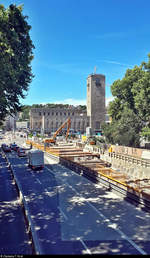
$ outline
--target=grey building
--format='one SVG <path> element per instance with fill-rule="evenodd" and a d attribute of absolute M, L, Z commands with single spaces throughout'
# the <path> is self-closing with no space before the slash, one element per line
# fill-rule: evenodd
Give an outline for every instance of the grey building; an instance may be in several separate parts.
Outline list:
<path fill-rule="evenodd" d="M 71 118 L 71 128 L 73 132 L 79 132 L 84 133 L 86 129 L 87 126 L 89 126 L 89 122 L 87 117 L 86 110 L 82 111 L 74 107 L 75 108 L 70 108 L 66 109 L 62 108 L 56 108 L 58 107 L 54 108 L 32 108 L 30 111 L 30 129 L 33 131 L 39 132 L 50 133 L 54 132 L 69 118 Z"/>
<path fill-rule="evenodd" d="M 18 118 L 18 115 L 17 115 L 11 114 L 13 115 L 7 115 L 4 122 L 3 123 L 4 126 L 6 130 L 15 130 L 16 128 L 16 122 Z"/>
<path fill-rule="evenodd" d="M 23 122 L 19 121 L 21 122 L 17 121 L 16 122 L 16 129 L 28 129 L 29 127 L 29 121 L 21 121 Z"/>
<path fill-rule="evenodd" d="M 83 110 L 79 109 L 78 107 L 70 106 L 66 108 L 62 107 L 54 107 L 32 108 L 30 111 L 30 129 L 33 131 L 46 133 L 50 133 L 54 132 L 64 123 L 67 118 L 71 118 L 71 128 L 73 132 L 78 132 L 85 133 L 88 126 L 91 130 L 93 134 L 101 131 L 101 125 L 105 120 L 106 109 L 105 108 L 105 76 L 101 74 L 90 74 L 87 79 L 87 109 Z"/>

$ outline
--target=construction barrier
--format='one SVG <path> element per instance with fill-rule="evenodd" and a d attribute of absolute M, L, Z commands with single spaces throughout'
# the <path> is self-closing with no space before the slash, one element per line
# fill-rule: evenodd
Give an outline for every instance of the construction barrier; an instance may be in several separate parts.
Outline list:
<path fill-rule="evenodd" d="M 144 198 L 144 202 L 147 202 L 150 208 L 150 185 L 149 187 L 150 180 L 149 172 L 147 178 L 146 174 L 146 170 L 143 174 L 143 178 L 140 177 L 138 178 L 130 173 L 126 173 L 126 171 L 122 170 L 118 171 L 110 167 L 110 163 L 105 160 L 100 159 L 100 155 L 96 153 L 82 151 L 77 148 L 76 150 L 72 148 L 66 147 L 66 149 L 62 147 L 54 146 L 56 147 L 45 147 L 41 144 L 36 143 L 34 142 L 28 141 L 27 144 L 32 144 L 36 148 L 43 150 L 52 155 L 59 158 L 59 162 L 63 165 L 82 175 L 82 174 L 88 177 L 97 181 L 101 180 L 104 184 L 109 185 L 110 183 L 114 185 L 113 187 L 123 191 L 119 189 L 123 189 L 134 196 L 132 198 L 134 197 L 138 199 L 140 194 L 140 198 Z M 111 155 L 119 155 L 117 154 L 111 153 Z M 144 168 L 149 169 L 150 168 Z"/>

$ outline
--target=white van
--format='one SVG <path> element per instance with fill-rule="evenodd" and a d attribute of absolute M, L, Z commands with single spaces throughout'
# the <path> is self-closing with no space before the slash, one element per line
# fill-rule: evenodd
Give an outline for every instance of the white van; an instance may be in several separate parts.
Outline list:
<path fill-rule="evenodd" d="M 28 154 L 28 166 L 32 168 L 33 169 L 40 168 L 44 168 L 44 152 L 40 150 L 33 150 L 33 149 L 29 151 Z"/>

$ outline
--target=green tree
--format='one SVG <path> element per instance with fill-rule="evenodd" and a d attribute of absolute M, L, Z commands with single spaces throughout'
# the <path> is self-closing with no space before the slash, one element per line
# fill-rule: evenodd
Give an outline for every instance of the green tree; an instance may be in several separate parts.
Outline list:
<path fill-rule="evenodd" d="M 120 145 L 136 147 L 139 147 L 140 143 L 140 136 L 139 132 L 141 131 L 142 125 L 137 115 L 130 109 L 124 109 L 122 116 L 116 123 L 115 131 L 113 136 L 114 140 L 114 142 L 119 144 Z"/>
<path fill-rule="evenodd" d="M 113 102 L 113 105 L 112 103 L 109 110 L 112 116 L 115 110 L 115 115 L 117 119 L 119 119 L 124 108 L 124 106 L 125 106 L 134 111 L 134 113 L 137 113 L 138 112 L 135 105 L 135 95 L 133 91 L 133 88 L 135 88 L 135 84 L 138 84 L 139 80 L 142 79 L 145 74 L 145 71 L 143 71 L 142 66 L 142 64 L 140 67 L 136 66 L 132 69 L 127 69 L 127 70 L 123 79 L 121 80 L 117 80 L 112 84 L 111 88 L 112 94 L 115 98 L 115 106 Z"/>
<path fill-rule="evenodd" d="M 28 17 L 23 15 L 22 10 L 22 6 L 18 6 L 11 4 L 7 9 L 2 5 L 0 5 L 0 120 L 3 120 L 7 114 L 14 114 L 18 111 L 20 111 L 21 106 L 20 102 L 20 98 L 25 98 L 27 92 L 29 88 L 29 84 L 31 83 L 33 76 L 31 69 L 31 62 L 33 58 L 33 52 L 34 46 L 30 37 L 29 32 L 31 27 L 26 20 Z"/>
<path fill-rule="evenodd" d="M 115 126 L 113 122 L 108 124 L 107 123 L 103 123 L 101 126 L 103 133 L 105 137 L 106 143 L 109 143 L 114 144 L 113 134 L 115 130 Z"/>
<path fill-rule="evenodd" d="M 140 120 L 144 122 L 142 123 L 150 123 L 150 72 L 145 72 L 144 76 L 137 82 L 133 85 L 133 89 L 132 90 L 134 98 L 135 103 L 135 107 Z"/>
<path fill-rule="evenodd" d="M 31 108 L 31 106 L 29 105 L 25 105 L 21 107 L 21 112 L 22 114 L 20 119 L 18 120 L 20 121 L 29 120 L 29 112 Z"/>
<path fill-rule="evenodd" d="M 140 143 L 140 140 L 142 129 L 146 126 L 150 127 L 150 54 L 149 54 L 147 63 L 143 62 L 140 66 L 136 66 L 132 69 L 127 69 L 126 73 L 122 80 L 117 80 L 113 83 L 111 87 L 112 95 L 114 96 L 114 100 L 110 103 L 108 108 L 108 112 L 112 119 L 112 123 L 103 127 L 104 134 L 107 140 L 111 143 L 117 143 L 121 145 L 131 146 L 138 147 Z M 145 132 L 143 130 L 143 135 Z"/>
<path fill-rule="evenodd" d="M 150 127 L 148 126 L 146 126 L 142 128 L 141 135 L 144 139 L 150 141 Z"/>

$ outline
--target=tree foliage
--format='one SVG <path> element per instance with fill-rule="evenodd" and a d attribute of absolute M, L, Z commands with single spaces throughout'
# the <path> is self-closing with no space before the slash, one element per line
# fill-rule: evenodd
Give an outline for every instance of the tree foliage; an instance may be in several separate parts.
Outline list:
<path fill-rule="evenodd" d="M 132 69 L 127 69 L 125 76 L 121 79 L 116 80 L 111 87 L 112 95 L 114 96 L 114 100 L 110 103 L 108 108 L 108 112 L 112 119 L 112 123 L 107 125 L 103 125 L 103 130 L 106 138 L 108 142 L 113 143 L 117 143 L 121 145 L 132 146 L 137 147 L 140 143 L 141 131 L 146 136 L 146 131 L 148 136 L 149 129 L 144 131 L 143 129 L 145 126 L 150 127 L 150 53 L 148 56 L 148 62 L 142 62 L 140 66 L 136 66 Z"/>
<path fill-rule="evenodd" d="M 21 107 L 21 113 L 19 121 L 22 121 L 29 120 L 29 114 L 31 107 L 30 105 L 25 105 Z"/>
<path fill-rule="evenodd" d="M 142 128 L 141 135 L 144 139 L 150 141 L 150 126 L 146 126 Z"/>
<path fill-rule="evenodd" d="M 27 92 L 29 88 L 29 84 L 31 83 L 33 76 L 31 69 L 31 62 L 33 58 L 33 52 L 34 46 L 30 37 L 29 32 L 31 27 L 26 20 L 29 17 L 22 15 L 22 6 L 18 6 L 11 4 L 6 10 L 3 5 L 0 5 L 0 120 L 3 120 L 7 114 L 15 113 L 20 110 L 21 105 L 20 102 L 20 98 L 25 98 Z"/>

